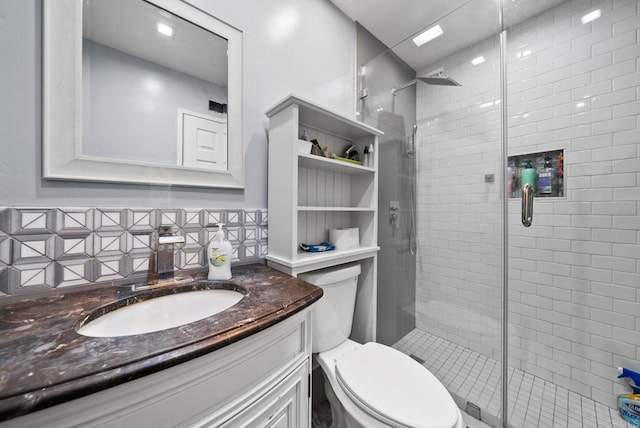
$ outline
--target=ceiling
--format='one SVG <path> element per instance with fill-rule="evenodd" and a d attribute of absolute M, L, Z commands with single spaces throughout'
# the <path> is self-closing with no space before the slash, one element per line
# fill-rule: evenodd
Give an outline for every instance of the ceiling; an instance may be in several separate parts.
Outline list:
<path fill-rule="evenodd" d="M 227 86 L 227 40 L 170 13 L 143 1 L 121 0 L 83 0 L 83 37 L 93 41 L 147 61 L 155 63 L 222 86 Z M 163 23 L 172 27 L 174 31 L 171 37 L 162 35 L 156 31 L 156 23 Z"/>
<path fill-rule="evenodd" d="M 419 71 L 443 58 L 500 32 L 502 28 L 500 21 L 500 0 L 330 0 L 342 11 L 353 20 L 358 22 L 399 56 L 403 60 L 415 70 Z M 565 1 L 566 0 L 504 0 L 504 28 L 509 28 Z M 434 24 L 439 24 L 444 31 L 443 35 L 418 48 L 411 39 Z"/>

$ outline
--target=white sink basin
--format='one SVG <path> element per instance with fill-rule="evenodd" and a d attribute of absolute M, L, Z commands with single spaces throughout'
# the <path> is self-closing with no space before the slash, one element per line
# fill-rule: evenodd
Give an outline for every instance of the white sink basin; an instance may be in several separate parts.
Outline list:
<path fill-rule="evenodd" d="M 221 289 L 203 290 L 185 292 L 157 297 L 117 309 L 101 316 L 83 326 L 77 330 L 79 334 L 92 337 L 107 337 L 126 336 L 153 332 L 173 328 L 200 320 L 223 311 L 234 305 L 242 299 L 243 294 L 236 291 Z"/>

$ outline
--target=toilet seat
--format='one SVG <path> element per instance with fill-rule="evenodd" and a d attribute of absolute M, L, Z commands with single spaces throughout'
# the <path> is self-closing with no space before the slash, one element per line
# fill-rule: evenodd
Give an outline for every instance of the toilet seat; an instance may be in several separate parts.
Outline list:
<path fill-rule="evenodd" d="M 459 411 L 449 393 L 433 374 L 417 362 L 401 352 L 381 344 L 370 342 L 337 359 L 335 366 L 336 376 L 338 383 L 348 397 L 360 408 L 373 417 L 389 425 L 400 428 L 452 428 L 458 421 Z"/>

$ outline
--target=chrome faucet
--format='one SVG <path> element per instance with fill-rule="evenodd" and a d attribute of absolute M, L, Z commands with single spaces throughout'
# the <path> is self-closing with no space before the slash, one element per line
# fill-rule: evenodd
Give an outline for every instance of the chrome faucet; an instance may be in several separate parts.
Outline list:
<path fill-rule="evenodd" d="M 170 281 L 174 279 L 174 244 L 185 242 L 185 237 L 174 235 L 171 226 L 162 225 L 157 232 L 154 233 L 154 238 L 152 246 L 155 247 L 150 258 L 149 275 L 149 283 L 154 284 L 162 282 Z"/>

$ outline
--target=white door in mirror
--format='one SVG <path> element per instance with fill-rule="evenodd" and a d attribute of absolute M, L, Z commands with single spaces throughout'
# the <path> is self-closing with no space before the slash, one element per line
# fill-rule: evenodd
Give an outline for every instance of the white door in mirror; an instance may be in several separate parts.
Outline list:
<path fill-rule="evenodd" d="M 179 135 L 178 148 L 178 159 L 182 158 L 181 166 L 221 171 L 227 171 L 227 124 L 225 119 L 182 111 L 179 112 L 181 124 L 179 127 L 183 132 Z"/>

